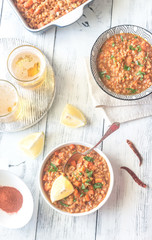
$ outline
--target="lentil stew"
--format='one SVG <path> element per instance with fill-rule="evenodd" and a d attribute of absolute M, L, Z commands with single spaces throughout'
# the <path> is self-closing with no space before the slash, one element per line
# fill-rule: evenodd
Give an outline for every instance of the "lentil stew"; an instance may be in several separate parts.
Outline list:
<path fill-rule="evenodd" d="M 71 162 L 67 170 L 66 176 L 72 184 L 74 188 L 74 192 L 67 197 L 61 200 L 52 203 L 50 199 L 50 194 L 53 183 L 60 175 L 64 175 L 63 172 L 63 167 L 66 162 L 69 158 L 74 152 L 84 152 L 89 148 L 85 146 L 72 144 L 61 148 L 53 153 L 49 158 L 44 166 L 42 176 L 43 188 L 45 192 L 50 203 L 60 210 L 71 213 L 80 213 L 87 212 L 96 207 L 104 200 L 107 194 L 110 184 L 110 172 L 106 160 L 94 150 L 86 156 L 82 156 L 77 162 L 75 161 Z"/>
<path fill-rule="evenodd" d="M 119 34 L 115 34 L 107 40 L 105 42 L 101 47 L 97 57 L 97 67 L 100 79 L 108 89 L 118 94 L 127 95 L 131 95 L 138 94 L 144 91 L 152 85 L 152 46 L 145 40 L 139 36 L 131 33 L 123 33 Z"/>
<path fill-rule="evenodd" d="M 38 29 L 55 20 L 61 17 L 70 12 L 84 3 L 88 1 L 89 0 L 13 0 L 14 3 L 17 8 L 22 16 L 30 27 L 33 29 Z"/>

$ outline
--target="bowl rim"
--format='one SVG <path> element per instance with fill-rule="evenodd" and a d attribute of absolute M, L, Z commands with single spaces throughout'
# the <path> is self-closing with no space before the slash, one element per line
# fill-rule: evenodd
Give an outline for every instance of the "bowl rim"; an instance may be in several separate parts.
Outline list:
<path fill-rule="evenodd" d="M 93 45 L 91 49 L 90 56 L 90 67 L 92 75 L 94 79 L 97 84 L 104 92 L 110 96 L 119 100 L 126 101 L 130 101 L 139 100 L 144 98 L 150 95 L 151 93 L 152 95 L 152 89 L 149 93 L 142 96 L 137 97 L 140 93 L 139 94 L 127 95 L 117 94 L 116 93 L 111 91 L 107 88 L 109 90 L 104 89 L 98 82 L 95 77 L 93 71 L 92 62 L 93 50 L 96 45 L 96 44 L 100 38 L 100 37 L 104 36 L 102 35 L 108 33 L 111 29 L 115 29 L 121 27 L 135 27 L 141 29 L 143 32 L 143 30 L 151 35 L 152 38 L 152 32 L 151 32 L 145 28 L 137 25 L 131 24 L 119 24 L 121 25 L 116 25 L 112 27 L 111 27 L 104 31 L 98 36 Z M 123 97 L 126 96 L 131 97 L 131 96 L 135 98 L 128 98 L 124 99 Z M 146 39 L 145 40 L 152 46 Z M 111 94 L 114 93 L 117 95 L 115 95 Z M 146 91 L 148 88 L 145 90 Z M 138 35 L 137 33 L 136 35 Z"/>
<path fill-rule="evenodd" d="M 39 185 L 40 192 L 42 196 L 45 201 L 51 208 L 59 213 L 70 216 L 84 216 L 93 213 L 103 206 L 107 201 L 111 194 L 113 188 L 114 182 L 114 175 L 112 166 L 108 158 L 107 157 L 100 149 L 97 148 L 93 149 L 105 159 L 109 169 L 110 175 L 110 184 L 106 196 L 100 204 L 95 208 L 94 208 L 87 212 L 77 213 L 71 213 L 63 211 L 55 207 L 48 199 L 43 189 L 42 182 L 42 176 L 44 167 L 49 158 L 54 152 L 63 147 L 67 146 L 71 144 L 80 145 L 88 147 L 92 147 L 94 146 L 90 144 L 85 142 L 77 141 L 71 141 L 69 142 L 68 142 L 60 144 L 53 148 L 52 149 L 44 158 L 40 166 L 39 171 L 38 177 Z"/>

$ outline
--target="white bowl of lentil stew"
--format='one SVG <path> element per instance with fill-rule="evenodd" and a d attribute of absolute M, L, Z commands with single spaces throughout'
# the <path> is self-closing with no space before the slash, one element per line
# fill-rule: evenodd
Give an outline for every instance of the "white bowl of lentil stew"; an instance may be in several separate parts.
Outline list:
<path fill-rule="evenodd" d="M 71 162 L 65 175 L 63 171 L 63 167 L 65 163 L 74 152 L 85 152 L 89 148 L 94 147 L 91 145 L 86 143 L 80 142 L 70 142 L 60 145 L 51 150 L 51 151 L 45 158 L 40 168 L 39 177 L 39 183 L 40 191 L 44 199 L 48 204 L 52 208 L 60 213 L 72 216 L 81 216 L 93 213 L 105 204 L 109 197 L 112 191 L 114 181 L 114 177 L 112 167 L 110 162 L 103 152 L 97 148 L 90 153 L 90 154 L 86 156 L 82 156 L 77 162 Z M 72 184 L 74 188 L 74 192 L 67 197 L 61 200 L 52 203 L 50 199 L 51 190 L 53 183 L 60 175 L 66 176 Z"/>
<path fill-rule="evenodd" d="M 94 0 L 69 0 L 65 1 L 59 0 L 41 0 L 37 1 L 31 0 L 8 0 L 9 3 L 16 14 L 26 29 L 32 32 L 42 32 L 54 26 L 64 27 L 73 23 L 79 19 L 82 16 L 84 7 Z"/>
<path fill-rule="evenodd" d="M 90 61 L 91 69 L 94 79 L 101 89 L 111 96 L 123 100 L 133 100 L 140 99 L 149 95 L 152 91 L 152 33 L 145 29 L 141 27 L 132 25 L 121 25 L 109 29 L 102 33 L 98 38 L 94 44 L 91 51 Z"/>

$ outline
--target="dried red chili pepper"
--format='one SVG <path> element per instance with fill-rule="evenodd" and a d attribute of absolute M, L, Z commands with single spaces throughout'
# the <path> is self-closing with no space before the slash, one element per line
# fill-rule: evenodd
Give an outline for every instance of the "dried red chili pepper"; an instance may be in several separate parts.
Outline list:
<path fill-rule="evenodd" d="M 136 148 L 134 144 L 129 140 L 126 140 L 126 141 L 130 147 L 139 159 L 139 166 L 141 166 L 142 162 L 142 158 L 139 152 Z"/>
<path fill-rule="evenodd" d="M 123 166 L 120 168 L 123 169 L 127 171 L 129 173 L 136 183 L 140 185 L 141 187 L 145 188 L 148 186 L 140 180 L 132 170 L 127 167 Z"/>

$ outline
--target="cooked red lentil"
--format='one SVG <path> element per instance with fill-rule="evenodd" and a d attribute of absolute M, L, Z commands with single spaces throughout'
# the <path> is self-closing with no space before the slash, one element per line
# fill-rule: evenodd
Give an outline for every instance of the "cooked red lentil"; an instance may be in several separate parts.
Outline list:
<path fill-rule="evenodd" d="M 110 181 L 110 174 L 109 169 L 106 162 L 104 158 L 97 153 L 96 151 L 92 151 L 91 153 L 86 156 L 82 156 L 78 161 L 72 161 L 69 166 L 66 174 L 69 181 L 73 184 L 74 188 L 74 192 L 69 196 L 59 201 L 54 202 L 55 207 L 67 212 L 72 213 L 77 213 L 86 212 L 98 206 L 102 202 L 106 195 L 109 187 Z M 74 152 L 85 152 L 88 148 L 84 146 L 71 144 L 71 145 L 62 148 L 54 153 L 47 162 L 44 168 L 43 173 L 43 187 L 51 203 L 50 196 L 51 188 L 53 183 L 56 178 L 63 174 L 63 167 L 66 162 L 69 158 Z"/>
<path fill-rule="evenodd" d="M 43 26 L 59 18 L 78 7 L 82 4 L 88 1 L 89 0 L 13 0 L 15 5 L 29 26 L 33 29 L 41 28 Z"/>
<path fill-rule="evenodd" d="M 139 36 L 129 33 L 123 33 L 121 34 L 117 34 L 111 37 L 105 42 L 101 48 L 97 58 L 97 66 L 100 78 L 103 82 L 107 88 L 116 93 L 125 95 L 136 94 L 140 93 L 152 85 L 152 46 L 145 40 Z"/>

